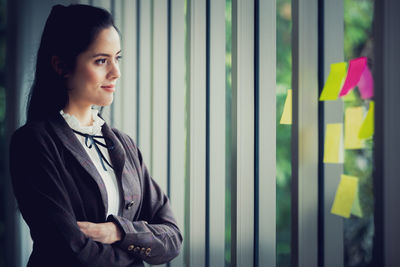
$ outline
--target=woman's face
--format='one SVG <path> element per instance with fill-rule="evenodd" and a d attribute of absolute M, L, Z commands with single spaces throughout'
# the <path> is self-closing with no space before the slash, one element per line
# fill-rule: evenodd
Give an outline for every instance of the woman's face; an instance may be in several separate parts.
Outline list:
<path fill-rule="evenodd" d="M 120 54 L 121 50 L 120 45 L 120 39 L 118 33 L 113 26 L 100 31 L 96 38 L 87 50 L 78 55 L 74 72 L 67 76 L 67 84 L 69 91 L 69 104 L 73 104 L 82 107 L 95 105 L 100 106 L 110 105 L 113 100 L 113 96 L 117 79 L 120 77 L 119 64 Z"/>

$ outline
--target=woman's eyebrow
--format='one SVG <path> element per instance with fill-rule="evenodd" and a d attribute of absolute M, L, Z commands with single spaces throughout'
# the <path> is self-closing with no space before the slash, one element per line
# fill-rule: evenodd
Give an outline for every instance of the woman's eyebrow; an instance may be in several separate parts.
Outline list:
<path fill-rule="evenodd" d="M 93 56 L 93 57 L 97 57 L 101 56 L 106 57 L 111 57 L 112 55 L 104 53 L 98 53 L 94 55 Z M 116 55 L 120 54 L 121 52 L 121 50 L 117 52 Z"/>

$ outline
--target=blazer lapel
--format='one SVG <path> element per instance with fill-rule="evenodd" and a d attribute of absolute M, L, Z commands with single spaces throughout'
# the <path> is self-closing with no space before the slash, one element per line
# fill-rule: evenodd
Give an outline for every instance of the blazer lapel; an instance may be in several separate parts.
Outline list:
<path fill-rule="evenodd" d="M 105 123 L 102 128 L 103 136 L 110 138 L 114 143 L 114 149 L 110 151 L 110 156 L 116 177 L 119 179 L 122 189 L 121 195 L 123 196 L 122 203 L 122 216 L 131 220 L 133 219 L 136 213 L 138 206 L 140 202 L 140 187 L 138 173 L 137 169 L 133 166 L 135 166 L 134 162 L 129 162 L 129 156 L 128 158 L 125 150 L 130 148 L 124 148 L 121 140 L 124 139 L 118 134 L 117 134 Z"/>
<path fill-rule="evenodd" d="M 112 140 L 114 144 L 113 143 L 114 147 L 112 150 L 109 150 L 109 153 L 111 161 L 116 177 L 120 180 L 122 175 L 122 171 L 124 167 L 125 161 L 125 152 L 121 143 L 115 135 L 109 126 L 105 123 L 104 123 L 102 127 L 102 132 L 104 137 L 106 137 L 106 143 L 109 147 L 111 145 L 108 140 Z"/>
<path fill-rule="evenodd" d="M 104 216 L 106 216 L 108 208 L 108 198 L 106 189 L 103 180 L 89 156 L 75 135 L 72 130 L 61 115 L 57 113 L 57 115 L 54 119 L 50 120 L 50 124 L 59 138 L 63 144 L 71 153 L 75 157 L 79 163 L 90 175 L 95 181 L 98 186 L 102 199 L 104 207 Z"/>

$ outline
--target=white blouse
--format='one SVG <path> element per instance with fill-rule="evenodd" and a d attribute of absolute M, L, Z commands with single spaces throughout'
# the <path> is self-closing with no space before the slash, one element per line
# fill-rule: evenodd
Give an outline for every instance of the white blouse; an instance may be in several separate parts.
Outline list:
<path fill-rule="evenodd" d="M 120 190 L 116 176 L 114 170 L 111 168 L 104 162 L 104 166 L 106 167 L 107 171 L 104 170 L 102 165 L 98 154 L 94 146 L 88 148 L 85 144 L 85 137 L 76 133 L 75 134 L 94 164 L 96 168 L 103 180 L 107 192 L 108 204 L 107 216 L 111 214 L 116 215 L 120 215 Z M 92 108 L 92 114 L 93 124 L 89 126 L 82 126 L 77 118 L 73 115 L 68 114 L 61 110 L 60 113 L 63 117 L 67 123 L 72 129 L 86 134 L 103 136 L 101 128 L 104 122 L 98 115 L 98 111 Z M 107 161 L 111 163 L 109 153 L 106 147 L 99 145 L 99 148 L 101 152 L 107 160 Z M 95 139 L 104 144 L 105 144 L 104 139 Z"/>

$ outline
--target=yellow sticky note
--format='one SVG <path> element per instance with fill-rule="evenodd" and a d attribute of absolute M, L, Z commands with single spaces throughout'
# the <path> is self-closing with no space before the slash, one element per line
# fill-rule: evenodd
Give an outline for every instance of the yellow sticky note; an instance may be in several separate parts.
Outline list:
<path fill-rule="evenodd" d="M 341 179 L 337 190 L 331 212 L 333 214 L 348 218 L 350 217 L 351 212 L 356 195 L 356 191 L 358 187 L 358 178 L 353 176 L 341 175 Z"/>
<path fill-rule="evenodd" d="M 330 68 L 330 72 L 328 76 L 327 80 L 325 84 L 319 100 L 321 101 L 330 100 L 337 100 L 342 84 L 347 73 L 346 66 L 347 68 L 347 63 L 345 62 L 341 62 L 337 63 L 331 64 Z"/>
<path fill-rule="evenodd" d="M 285 101 L 283 113 L 280 122 L 280 124 L 292 124 L 292 91 L 290 88 L 287 93 L 286 101 Z"/>
<path fill-rule="evenodd" d="M 324 154 L 324 158 L 323 162 L 326 163 L 343 163 L 343 139 L 342 134 L 343 124 L 339 123 L 337 124 L 326 124 L 325 139 Z"/>
<path fill-rule="evenodd" d="M 358 186 L 356 191 L 356 195 L 354 201 L 351 211 L 351 215 L 352 214 L 361 218 L 363 217 L 363 215 L 360 200 L 359 190 L 359 186 Z"/>
<path fill-rule="evenodd" d="M 345 128 L 344 145 L 345 149 L 359 149 L 364 147 L 364 143 L 362 139 L 359 138 L 359 134 L 363 119 L 363 108 L 361 107 L 351 107 L 346 109 L 345 114 Z"/>
<path fill-rule="evenodd" d="M 370 101 L 369 105 L 369 109 L 365 119 L 360 129 L 359 136 L 360 139 L 365 139 L 373 136 L 374 132 L 374 101 Z"/>

